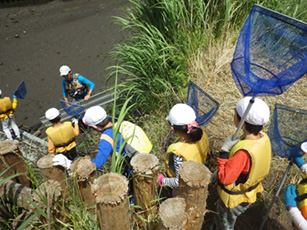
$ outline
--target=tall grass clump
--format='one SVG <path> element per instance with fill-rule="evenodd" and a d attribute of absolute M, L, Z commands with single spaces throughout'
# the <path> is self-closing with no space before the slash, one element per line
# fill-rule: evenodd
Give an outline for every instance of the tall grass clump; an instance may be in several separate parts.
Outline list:
<path fill-rule="evenodd" d="M 114 70 L 109 76 L 109 78 L 114 76 L 117 70 L 124 79 L 120 85 L 122 95 L 128 98 L 132 96 L 132 101 L 136 104 L 135 109 L 139 111 L 143 114 L 152 110 L 161 109 L 161 101 L 164 105 L 170 102 L 179 101 L 182 96 L 182 90 L 186 85 L 189 79 L 188 70 L 186 61 L 191 49 L 196 49 L 207 38 L 202 32 L 206 26 L 204 18 L 205 5 L 202 1 L 166 0 L 129 0 L 132 6 L 128 8 L 126 17 L 117 17 L 116 20 L 123 28 L 129 32 L 129 37 L 124 44 L 118 45 L 115 47 L 111 54 L 113 58 L 118 64 L 109 68 Z"/>

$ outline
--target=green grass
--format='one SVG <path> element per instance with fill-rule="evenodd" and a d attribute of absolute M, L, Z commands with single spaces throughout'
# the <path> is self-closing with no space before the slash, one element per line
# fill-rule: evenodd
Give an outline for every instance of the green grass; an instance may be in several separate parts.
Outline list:
<path fill-rule="evenodd" d="M 120 100 L 115 102 L 111 111 L 113 118 L 118 117 L 118 123 L 125 119 L 135 121 L 145 130 L 153 144 L 153 151 L 161 163 L 159 171 L 163 172 L 164 155 L 167 147 L 174 139 L 165 118 L 169 110 L 174 103 L 184 101 L 188 80 L 199 78 L 199 75 L 193 75 L 190 70 L 195 60 L 200 60 L 205 69 L 216 60 L 209 60 L 203 64 L 207 57 L 208 49 L 213 47 L 217 51 L 221 50 L 220 44 L 225 40 L 236 41 L 241 28 L 253 5 L 258 4 L 303 21 L 307 21 L 306 0 L 244 0 L 240 1 L 224 0 L 130 0 L 130 6 L 126 11 L 126 16 L 115 19 L 129 34 L 128 39 L 122 44 L 116 45 L 111 54 L 117 64 L 110 67 L 111 72 L 108 79 L 120 77 L 126 79 L 119 84 L 115 84 L 115 92 L 120 89 Z M 65 200 L 67 209 L 62 212 L 70 221 L 66 224 L 54 220 L 49 223 L 60 229 L 98 229 L 98 223 L 80 200 L 76 188 L 70 191 L 72 199 Z M 119 153 L 114 152 L 103 172 L 121 172 L 123 159 Z M 78 148 L 87 151 L 95 144 L 96 148 L 98 144 L 94 133 L 85 131 L 88 140 L 81 143 Z M 39 172 L 33 169 L 29 175 L 37 188 L 42 181 L 35 179 Z M 27 225 L 35 218 L 35 213 L 18 228 L 21 229 Z M 47 212 L 38 207 L 36 212 L 46 218 Z M 35 225 L 39 229 L 48 229 L 47 225 L 40 222 Z M 148 224 L 147 220 L 135 213 L 136 218 L 140 218 L 143 225 Z M 14 218 L 16 213 L 13 213 L 7 224 Z M 114 129 L 115 137 L 119 130 Z M 158 221 L 155 215 L 153 222 Z M 7 179 L 3 179 L 0 183 L 4 183 Z"/>

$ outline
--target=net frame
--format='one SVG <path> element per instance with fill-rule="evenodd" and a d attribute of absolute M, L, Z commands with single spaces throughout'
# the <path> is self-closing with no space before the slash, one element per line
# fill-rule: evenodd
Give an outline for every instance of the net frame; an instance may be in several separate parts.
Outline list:
<path fill-rule="evenodd" d="M 73 103 L 68 102 L 61 100 L 60 103 L 65 112 L 70 116 L 76 118 L 76 119 L 80 119 L 84 116 L 85 110 L 84 112 L 84 107 L 81 106 Z"/>
<path fill-rule="evenodd" d="M 269 126 L 268 135 L 270 139 L 273 152 L 279 156 L 285 158 L 292 159 L 304 155 L 304 153 L 300 147 L 303 142 L 307 141 L 307 110 L 299 109 L 276 103 L 275 106 L 274 113 Z"/>
<path fill-rule="evenodd" d="M 293 83 L 304 75 L 307 71 L 307 23 L 298 20 L 264 7 L 258 5 L 254 5 L 240 32 L 231 66 L 233 78 L 239 91 L 245 96 L 268 96 L 281 94 L 290 87 Z"/>
<path fill-rule="evenodd" d="M 188 91 L 186 103 L 190 106 L 192 107 L 195 112 L 196 116 L 196 120 L 200 127 L 204 126 L 209 123 L 209 122 L 213 117 L 219 109 L 220 103 L 207 93 L 201 88 L 192 81 L 190 79 L 188 86 Z"/>

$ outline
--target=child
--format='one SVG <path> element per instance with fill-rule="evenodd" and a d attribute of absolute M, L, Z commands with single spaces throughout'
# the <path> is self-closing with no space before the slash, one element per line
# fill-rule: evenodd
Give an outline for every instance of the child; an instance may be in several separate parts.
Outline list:
<path fill-rule="evenodd" d="M 12 140 L 13 138 L 11 133 L 10 128 L 12 128 L 17 139 L 19 139 L 21 138 L 19 129 L 15 122 L 14 113 L 15 110 L 17 106 L 17 98 L 14 94 L 13 97 L 13 101 L 12 103 L 9 97 L 6 97 L 2 98 L 2 92 L 0 88 L 0 119 L 2 123 L 2 127 L 4 132 L 8 139 Z"/>
<path fill-rule="evenodd" d="M 65 156 L 70 160 L 74 160 L 77 156 L 76 147 L 76 138 L 79 134 L 79 128 L 77 119 L 73 119 L 73 126 L 72 122 L 68 122 L 61 123 L 61 116 L 59 110 L 55 108 L 51 108 L 46 111 L 45 116 L 53 126 L 49 127 L 46 131 L 48 138 L 48 150 L 49 154 L 57 154 L 61 153 Z"/>
<path fill-rule="evenodd" d="M 192 160 L 204 164 L 206 160 L 209 147 L 209 140 L 207 135 L 204 130 L 199 127 L 197 122 L 195 121 L 196 117 L 194 110 L 188 105 L 179 103 L 174 106 L 171 110 L 166 120 L 168 120 L 172 130 L 178 137 L 175 142 L 170 145 L 167 150 L 165 163 L 167 176 L 169 177 L 165 177 L 161 174 L 158 175 L 159 179 L 159 186 L 166 185 L 170 186 L 174 188 L 178 187 L 179 172 L 179 168 L 184 161 Z"/>
<path fill-rule="evenodd" d="M 294 185 L 290 184 L 285 190 L 283 197 L 283 202 L 291 217 L 291 218 L 298 229 L 303 230 L 307 229 L 307 184 L 306 180 L 307 176 L 307 165 L 302 158 L 303 157 L 298 157 L 294 159 L 294 163 L 300 168 L 304 175 L 303 179 L 299 184 L 296 189 Z M 301 148 L 304 153 L 307 153 L 307 142 L 303 142 L 305 143 L 302 143 Z"/>
<path fill-rule="evenodd" d="M 210 229 L 234 229 L 237 217 L 247 210 L 251 203 L 255 202 L 257 197 L 257 193 L 262 192 L 263 188 L 261 182 L 269 173 L 271 158 L 271 144 L 267 134 L 261 131 L 264 124 L 268 123 L 270 115 L 270 111 L 268 105 L 260 99 L 256 98 L 250 110 L 242 127 L 244 135 L 238 140 L 232 140 L 232 135 L 228 137 L 221 148 L 220 155 L 217 159 L 218 173 L 218 185 L 217 190 L 220 198 L 217 205 L 217 211 L 219 214 L 214 218 L 214 222 Z M 252 97 L 245 97 L 238 102 L 235 109 L 234 122 L 237 127 Z"/>

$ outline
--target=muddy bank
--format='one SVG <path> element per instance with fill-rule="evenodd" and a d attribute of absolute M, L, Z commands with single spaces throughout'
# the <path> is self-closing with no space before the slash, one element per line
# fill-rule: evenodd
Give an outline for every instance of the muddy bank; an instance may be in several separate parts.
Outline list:
<path fill-rule="evenodd" d="M 112 64 L 108 54 L 115 44 L 123 42 L 126 33 L 121 31 L 119 26 L 113 23 L 113 16 L 123 15 L 123 9 L 127 4 L 128 0 L 75 0 L 73 1 L 51 1 L 38 5 L 6 7 L 0 4 L 0 76 L 0 84 L 3 94 L 11 97 L 20 83 L 24 80 L 28 91 L 27 99 L 19 100 L 15 115 L 18 126 L 25 125 L 30 127 L 40 123 L 40 118 L 48 108 L 55 107 L 60 108 L 60 100 L 62 100 L 61 82 L 62 78 L 59 75 L 59 67 L 63 64 L 69 65 L 73 72 L 77 72 L 91 80 L 96 84 L 94 94 L 107 88 L 105 79 L 106 73 L 105 68 Z"/>

